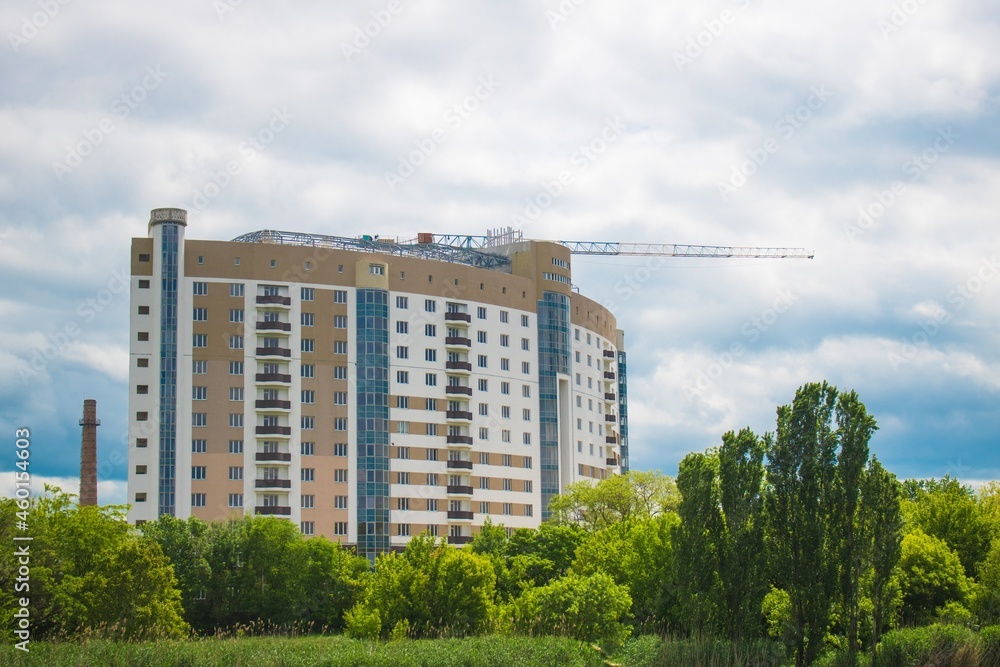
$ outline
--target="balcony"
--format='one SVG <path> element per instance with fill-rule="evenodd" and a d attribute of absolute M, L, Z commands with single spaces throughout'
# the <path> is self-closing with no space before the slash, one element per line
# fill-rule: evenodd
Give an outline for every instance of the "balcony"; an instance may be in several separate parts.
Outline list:
<path fill-rule="evenodd" d="M 607 458 L 606 461 L 606 465 L 609 466 L 618 466 L 619 464 L 617 459 L 615 458 Z"/>
<path fill-rule="evenodd" d="M 604 378 L 610 380 L 615 380 L 616 378 L 616 373 L 611 371 L 605 371 L 604 374 Z"/>
<path fill-rule="evenodd" d="M 616 436 L 612 435 L 610 436 L 606 436 L 606 443 L 611 444 L 616 444 L 618 440 Z"/>
<path fill-rule="evenodd" d="M 291 508 L 287 506 L 256 506 L 254 509 L 255 514 L 267 516 L 289 516 L 291 513 Z"/>
<path fill-rule="evenodd" d="M 471 373 L 472 369 L 472 365 L 470 362 L 462 361 L 446 361 L 446 371 L 452 371 L 463 372 Z"/>
<path fill-rule="evenodd" d="M 287 479 L 255 479 L 255 489 L 291 489 L 291 480 Z"/>
<path fill-rule="evenodd" d="M 472 511 L 458 510 L 449 510 L 447 513 L 447 518 L 450 520 L 473 520 L 474 516 Z"/>
<path fill-rule="evenodd" d="M 471 323 L 471 314 L 467 313 L 457 312 L 445 312 L 445 322 L 458 322 Z"/>
<path fill-rule="evenodd" d="M 461 469 L 472 470 L 473 466 L 472 461 L 458 460 L 447 460 L 447 469 Z"/>
<path fill-rule="evenodd" d="M 448 544 L 453 545 L 463 545 L 471 543 L 473 538 L 470 536 L 454 536 L 448 535 Z"/>
<path fill-rule="evenodd" d="M 614 351 L 612 350 L 604 350 L 603 353 L 603 357 L 611 359 L 614 359 L 616 355 Z"/>
<path fill-rule="evenodd" d="M 618 420 L 617 419 L 616 415 L 612 414 L 605 414 L 604 419 L 605 422 L 615 422 Z"/>
<path fill-rule="evenodd" d="M 291 436 L 291 427 L 287 426 L 256 426 L 255 433 L 258 435 L 270 435 Z"/>
<path fill-rule="evenodd" d="M 291 331 L 291 324 L 286 322 L 266 321 L 258 321 L 255 325 L 256 331 L 266 331 L 289 332 Z"/>
<path fill-rule="evenodd" d="M 446 394 L 451 395 L 459 395 L 472 396 L 472 388 L 467 386 L 449 385 L 445 387 Z"/>
<path fill-rule="evenodd" d="M 291 350 L 287 348 L 275 347 L 256 347 L 256 356 L 261 357 L 275 357 L 291 358 Z"/>
<path fill-rule="evenodd" d="M 447 494 L 473 495 L 473 486 L 455 485 L 447 485 Z"/>
<path fill-rule="evenodd" d="M 468 411 L 452 410 L 448 410 L 446 413 L 446 419 L 454 421 L 472 421 L 473 417 L 472 413 Z"/>
<path fill-rule="evenodd" d="M 258 452 L 255 456 L 255 460 L 260 463 L 271 462 L 276 462 L 291 463 L 291 454 L 282 452 Z"/>
<path fill-rule="evenodd" d="M 291 402 L 286 400 L 268 399 L 260 399 L 255 401 L 255 408 L 259 410 L 290 410 L 291 406 Z"/>
<path fill-rule="evenodd" d="M 461 444 L 471 446 L 473 443 L 473 439 L 471 436 L 461 435 L 452 435 L 450 434 L 446 436 L 446 440 L 447 444 Z"/>
<path fill-rule="evenodd" d="M 291 299 L 292 298 L 278 295 L 261 295 L 256 297 L 256 301 L 257 305 L 273 305 L 289 307 L 291 306 Z"/>
<path fill-rule="evenodd" d="M 463 337 L 456 337 L 450 336 L 445 338 L 445 347 L 458 347 L 471 348 L 471 339 Z"/>
<path fill-rule="evenodd" d="M 291 384 L 291 375 L 287 374 L 273 373 L 257 373 L 255 379 L 257 383 L 266 384 Z"/>
<path fill-rule="evenodd" d="M 605 393 L 604 396 L 605 401 L 609 401 L 611 402 L 615 401 L 617 397 L 615 393 Z"/>

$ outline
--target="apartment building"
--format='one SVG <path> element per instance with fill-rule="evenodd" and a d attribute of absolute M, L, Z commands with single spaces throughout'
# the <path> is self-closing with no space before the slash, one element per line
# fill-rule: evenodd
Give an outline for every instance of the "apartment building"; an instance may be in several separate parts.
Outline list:
<path fill-rule="evenodd" d="M 602 479 L 627 469 L 623 335 L 610 312 L 572 287 L 570 250 L 558 243 L 523 239 L 512 233 L 494 238 L 483 247 L 443 243 L 424 233 L 412 242 L 268 231 L 254 232 L 230 241 L 187 240 L 187 212 L 181 209 L 153 209 L 146 236 L 132 239 L 129 412 L 129 521 L 137 524 L 165 514 L 214 520 L 251 514 L 286 517 L 307 535 L 322 534 L 355 547 L 370 559 L 426 531 L 456 544 L 468 543 L 486 518 L 510 528 L 537 526 L 546 516 L 548 500 L 573 481 Z"/>

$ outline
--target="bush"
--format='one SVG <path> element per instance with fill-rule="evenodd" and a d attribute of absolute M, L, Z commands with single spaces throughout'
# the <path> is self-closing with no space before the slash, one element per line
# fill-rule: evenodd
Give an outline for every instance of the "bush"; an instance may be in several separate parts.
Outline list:
<path fill-rule="evenodd" d="M 894 630 L 884 635 L 877 648 L 877 656 L 871 667 L 912 667 L 916 665 L 959 667 L 978 667 L 981 647 L 980 638 L 969 629 L 958 625 L 943 625 L 937 624 L 925 627 Z"/>
<path fill-rule="evenodd" d="M 981 667 L 1000 667 L 1000 626 L 995 625 L 982 628 L 980 631 L 981 651 L 980 660 Z"/>
<path fill-rule="evenodd" d="M 682 665 L 686 667 L 778 667 L 785 662 L 785 650 L 780 643 L 772 641 L 757 641 L 735 642 L 718 639 L 663 639 L 651 636 L 644 636 L 628 640 L 615 658 L 614 663 L 627 667 L 657 667 L 661 665 Z"/>

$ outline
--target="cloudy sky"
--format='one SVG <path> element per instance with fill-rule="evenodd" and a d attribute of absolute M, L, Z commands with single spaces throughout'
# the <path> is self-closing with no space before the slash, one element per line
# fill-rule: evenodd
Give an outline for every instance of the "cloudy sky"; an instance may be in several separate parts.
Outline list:
<path fill-rule="evenodd" d="M 988 2 L 927 0 L 712 1 L 679 3 L 582 0 L 293 2 L 191 1 L 142 3 L 11 0 L 0 5 L 0 276 L 0 433 L 11 445 L 0 459 L 0 492 L 10 492 L 15 427 L 33 428 L 31 471 L 75 490 L 82 399 L 99 400 L 102 501 L 124 500 L 128 305 L 123 285 L 131 236 L 144 236 L 150 208 L 172 206 L 189 209 L 188 238 L 225 239 L 263 227 L 351 236 L 367 232 L 409 238 L 421 231 L 481 234 L 488 228 L 516 225 L 532 238 L 804 247 L 817 253 L 814 260 L 732 260 L 575 257 L 574 278 L 582 292 L 612 307 L 628 337 L 633 467 L 674 471 L 684 453 L 715 445 L 729 428 L 773 429 L 775 405 L 789 402 L 800 384 L 825 379 L 843 389 L 856 389 L 880 423 L 872 450 L 901 477 L 956 475 L 970 482 L 1000 477 L 1000 325 L 997 224 L 1000 201 L 1000 11 Z"/>

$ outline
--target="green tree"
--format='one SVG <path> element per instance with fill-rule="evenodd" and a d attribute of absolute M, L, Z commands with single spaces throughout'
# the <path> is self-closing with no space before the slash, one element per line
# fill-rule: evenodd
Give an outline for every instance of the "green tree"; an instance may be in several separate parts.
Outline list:
<path fill-rule="evenodd" d="M 738 641 L 757 637 L 760 631 L 762 602 L 769 589 L 764 546 L 764 498 L 763 493 L 764 471 L 763 458 L 771 443 L 771 435 L 760 438 L 747 427 L 737 433 L 729 432 L 723 435 L 723 443 L 718 452 L 719 468 L 720 501 L 724 520 L 722 541 L 719 547 L 719 575 L 722 599 L 721 609 L 723 630 L 728 638 Z"/>
<path fill-rule="evenodd" d="M 630 471 L 623 475 L 614 475 L 595 484 L 585 481 L 568 484 L 563 493 L 550 500 L 549 509 L 555 522 L 579 524 L 588 530 L 598 530 L 619 521 L 634 517 L 648 517 L 675 510 L 680 499 L 673 480 L 658 471 Z"/>
<path fill-rule="evenodd" d="M 794 650 L 797 667 L 811 664 L 820 653 L 827 631 L 831 604 L 836 588 L 836 560 L 831 541 L 831 518 L 837 442 L 831 424 L 837 393 L 835 388 L 824 382 L 807 384 L 797 390 L 793 403 L 778 408 L 777 434 L 768 453 L 767 478 L 771 489 L 766 501 L 768 521 L 768 553 L 772 556 L 773 576 L 778 586 L 789 593 L 794 627 Z"/>
<path fill-rule="evenodd" d="M 953 600 L 965 605 L 970 589 L 970 585 L 959 557 L 943 540 L 927 534 L 917 528 L 903 536 L 901 547 L 901 555 L 898 565 L 898 576 L 903 595 L 905 620 L 912 623 L 925 623 L 930 621 L 938 608 Z"/>
<path fill-rule="evenodd" d="M 293 617 L 304 622 L 313 624 L 315 628 L 342 629 L 344 613 L 355 605 L 363 590 L 364 580 L 369 570 L 369 563 L 366 558 L 356 556 L 346 548 L 321 536 L 300 540 L 291 546 L 288 566 L 292 571 L 295 581 Z"/>
<path fill-rule="evenodd" d="M 551 562 L 554 575 L 559 576 L 566 573 L 571 565 L 577 548 L 587 536 L 587 532 L 577 524 L 562 524 L 546 521 L 536 529 L 516 529 L 508 542 L 508 555 L 514 557 L 519 555 L 536 557 Z"/>
<path fill-rule="evenodd" d="M 945 542 L 958 554 L 967 576 L 974 576 L 977 564 L 984 559 L 989 550 L 993 535 L 993 526 L 977 501 L 976 494 L 971 487 L 963 485 L 955 478 L 947 476 L 940 480 L 906 480 L 908 500 L 904 505 L 904 515 L 909 526 L 917 527 L 925 533 L 937 537 Z"/>
<path fill-rule="evenodd" d="M 895 569 L 901 554 L 902 529 L 901 504 L 901 486 L 893 474 L 885 470 L 876 458 L 872 456 L 862 483 L 861 510 L 858 532 L 869 550 L 870 567 L 866 579 L 866 591 L 872 607 L 872 626 L 871 649 L 874 662 L 881 630 L 887 626 L 898 588 L 893 578 Z"/>
<path fill-rule="evenodd" d="M 211 569 L 204 555 L 204 546 L 205 536 L 209 524 L 195 517 L 182 520 L 169 515 L 163 515 L 159 519 L 143 524 L 140 528 L 141 533 L 158 544 L 164 554 L 172 564 L 180 591 L 185 620 L 196 630 L 206 631 L 210 628 L 210 621 L 202 598 L 207 582 L 211 577 Z"/>
<path fill-rule="evenodd" d="M 674 529 L 673 540 L 676 552 L 676 571 L 682 617 L 688 631 L 697 635 L 714 634 L 721 625 L 721 605 L 723 593 L 720 578 L 720 549 L 724 524 L 722 515 L 718 477 L 719 460 L 717 454 L 690 453 L 679 464 L 677 484 L 681 497 L 678 512 L 681 521 Z"/>
<path fill-rule="evenodd" d="M 631 616 L 635 625 L 645 631 L 665 631 L 675 624 L 674 611 L 676 607 L 674 557 L 671 534 L 680 521 L 676 514 L 670 513 L 648 518 L 634 518 L 614 524 L 589 536 L 577 549 L 571 572 L 583 576 L 602 572 L 612 577 L 616 584 L 626 587 L 632 599 Z"/>
<path fill-rule="evenodd" d="M 861 579 L 870 561 L 870 540 L 861 526 L 867 508 L 863 508 L 862 484 L 869 456 L 869 441 L 877 428 L 875 420 L 867 411 L 855 391 L 838 396 L 836 411 L 837 435 L 839 450 L 836 473 L 835 496 L 833 504 L 833 527 L 836 532 L 835 539 L 839 544 L 840 591 L 842 607 L 847 618 L 847 651 L 852 665 L 858 648 L 859 591 Z"/>
<path fill-rule="evenodd" d="M 514 605 L 514 625 L 519 632 L 534 635 L 565 635 L 582 641 L 596 642 L 608 650 L 618 646 L 632 633 L 630 627 L 625 621 L 632 601 L 626 588 L 616 584 L 608 574 L 596 573 L 586 577 L 573 574 L 558 579 L 545 586 L 528 590 Z"/>

